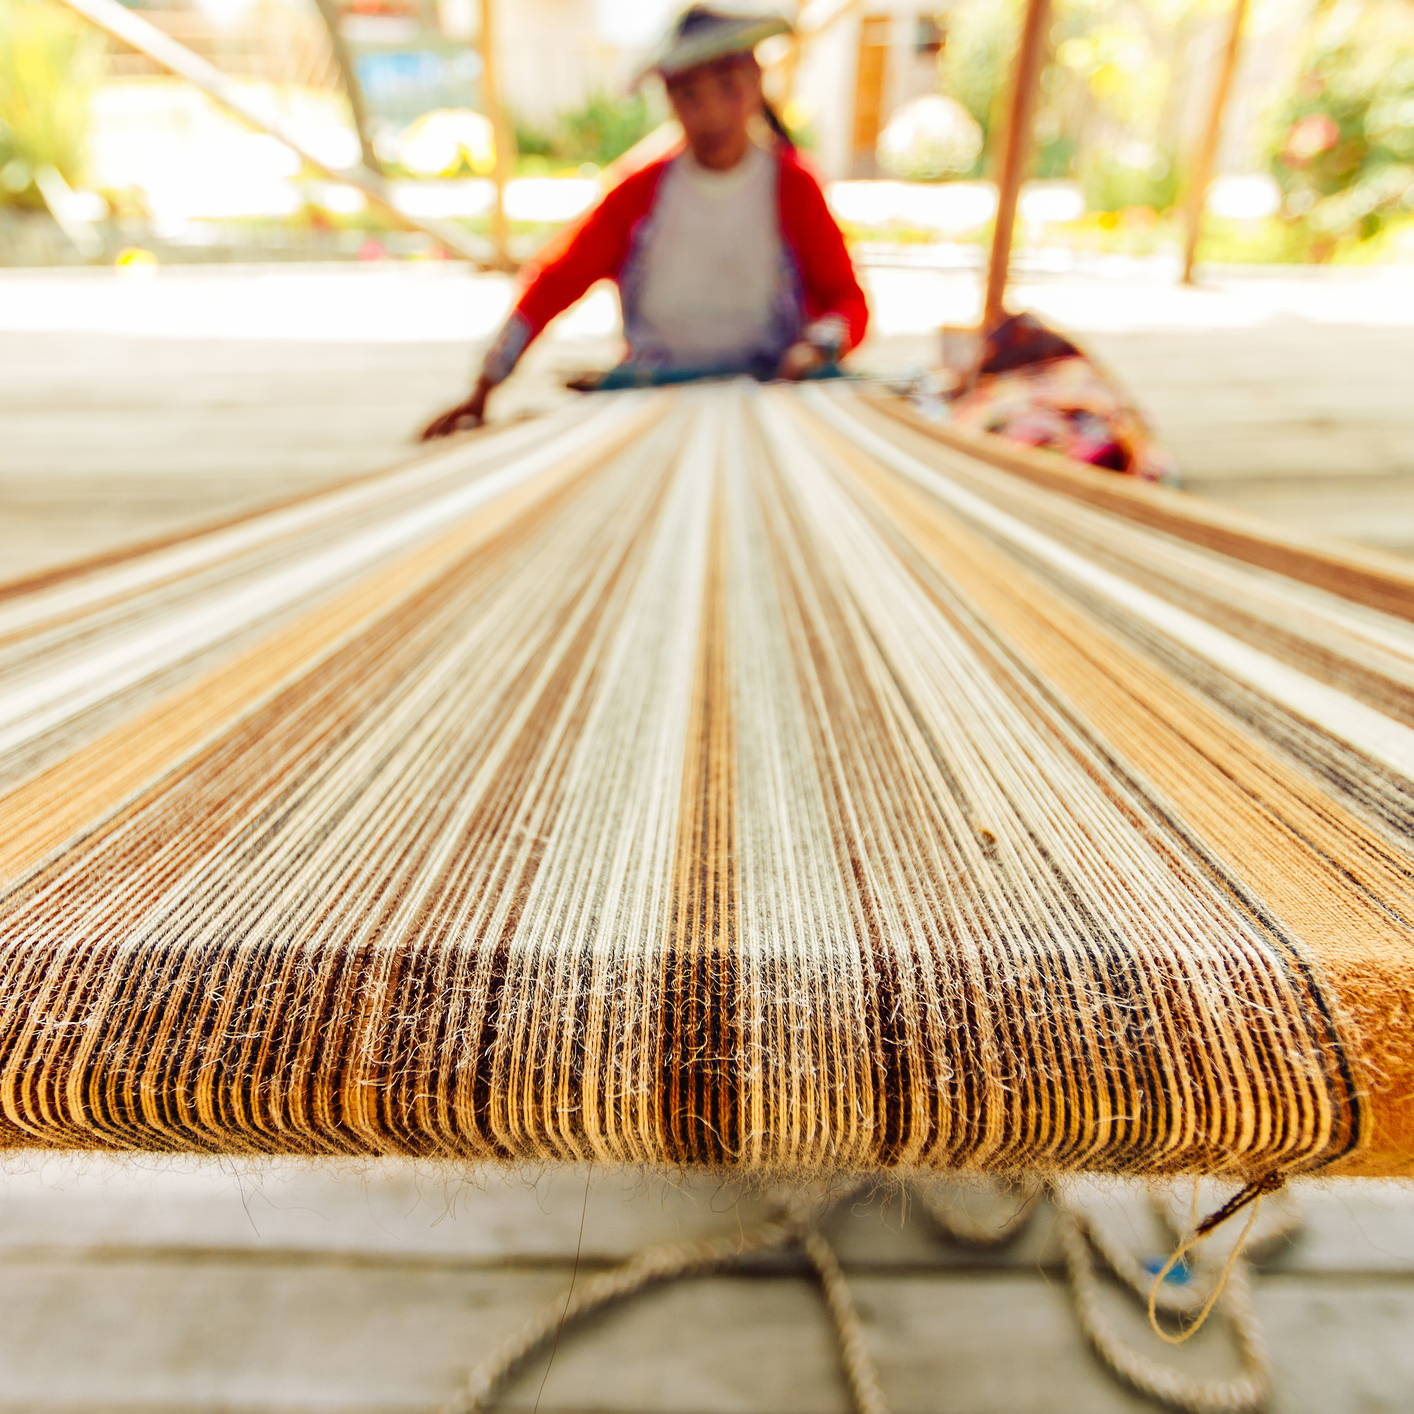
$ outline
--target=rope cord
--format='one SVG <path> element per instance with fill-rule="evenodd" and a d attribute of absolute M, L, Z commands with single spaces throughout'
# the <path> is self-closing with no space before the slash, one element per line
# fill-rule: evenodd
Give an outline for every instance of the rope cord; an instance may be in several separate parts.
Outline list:
<path fill-rule="evenodd" d="M 471 1414 L 489 1408 L 490 1399 L 522 1363 L 566 1326 L 658 1283 L 700 1276 L 723 1270 L 751 1256 L 774 1251 L 800 1251 L 816 1275 L 839 1347 L 842 1370 L 857 1414 L 888 1414 L 874 1363 L 841 1266 L 817 1225 L 821 1217 L 853 1196 L 852 1192 L 809 1205 L 793 1195 L 777 1204 L 771 1216 L 753 1228 L 729 1236 L 655 1245 L 639 1252 L 617 1268 L 578 1283 L 570 1298 L 556 1297 L 467 1375 L 461 1393 L 442 1407 L 440 1414 Z"/>
<path fill-rule="evenodd" d="M 1259 1196 L 1250 1206 L 1249 1215 L 1216 1280 L 1192 1322 L 1178 1332 L 1168 1332 L 1160 1325 L 1157 1315 L 1157 1296 L 1162 1285 L 1173 1270 L 1214 1227 L 1199 1227 L 1192 1235 L 1180 1243 L 1154 1277 L 1148 1294 L 1147 1313 L 1151 1328 L 1160 1339 L 1175 1345 L 1184 1343 L 1199 1331 L 1212 1313 L 1243 1254 L 1247 1238 L 1260 1212 L 1261 1200 Z"/>
<path fill-rule="evenodd" d="M 1016 1240 L 1031 1222 L 1038 1206 L 1046 1195 L 1046 1185 L 1038 1180 L 1024 1176 L 1017 1183 L 1018 1204 L 1013 1212 L 999 1224 L 971 1218 L 959 1211 L 950 1209 L 933 1197 L 930 1191 L 933 1185 L 923 1182 L 915 1183 L 913 1191 L 930 1225 L 939 1235 L 959 1245 L 982 1249 L 1003 1247 Z"/>
<path fill-rule="evenodd" d="M 1189 1414 L 1243 1414 L 1263 1408 L 1270 1391 L 1271 1367 L 1251 1297 L 1250 1262 L 1291 1237 L 1300 1226 L 1299 1211 L 1290 1199 L 1276 1221 L 1252 1240 L 1264 1196 L 1283 1185 L 1269 1178 L 1247 1186 L 1203 1221 L 1197 1218 L 1195 1183 L 1192 1214 L 1186 1224 L 1177 1219 L 1172 1205 L 1150 1194 L 1154 1214 L 1181 1242 L 1157 1274 L 1151 1276 L 1138 1259 L 1082 1211 L 1057 1187 L 1051 1194 L 1061 1220 L 1060 1240 L 1079 1325 L 1096 1356 L 1120 1379 L 1146 1396 Z M 1124 1287 L 1145 1302 L 1149 1323 L 1154 1333 L 1168 1344 L 1182 1345 L 1200 1329 L 1221 1303 L 1239 1358 L 1240 1374 L 1230 1379 L 1189 1378 L 1121 1341 L 1100 1301 L 1096 1256 Z M 1249 1216 L 1218 1273 L 1207 1288 L 1170 1286 L 1166 1278 L 1216 1228 L 1249 1205 Z M 1180 1332 L 1167 1332 L 1158 1321 L 1158 1313 L 1193 1317 Z"/>
<path fill-rule="evenodd" d="M 811 1224 L 801 1232 L 801 1249 L 819 1277 L 821 1294 L 837 1340 L 842 1371 L 856 1414 L 890 1414 L 880 1383 L 877 1365 L 868 1347 L 866 1337 L 843 1270 L 833 1249 L 816 1225 Z"/>
<path fill-rule="evenodd" d="M 1098 1274 L 1092 1255 L 1091 1232 L 1081 1216 L 1068 1206 L 1058 1204 L 1060 1219 L 1059 1233 L 1069 1286 L 1079 1326 L 1097 1357 L 1114 1375 L 1140 1393 L 1185 1414 L 1246 1414 L 1263 1408 L 1270 1388 L 1271 1367 L 1251 1299 L 1247 1264 L 1235 1261 L 1221 1295 L 1239 1359 L 1241 1374 L 1227 1379 L 1189 1377 L 1134 1348 L 1119 1337 L 1103 1307 Z"/>
<path fill-rule="evenodd" d="M 1177 1236 L 1187 1227 L 1189 1234 L 1154 1278 L 1137 1257 L 1081 1210 L 1058 1184 L 1024 1176 L 1015 1183 L 1016 1207 L 998 1223 L 966 1215 L 941 1197 L 937 1180 L 917 1180 L 910 1190 L 931 1228 L 943 1239 L 969 1248 L 999 1249 L 1018 1241 L 1047 1199 L 1055 1210 L 1062 1260 L 1079 1327 L 1095 1356 L 1117 1378 L 1142 1395 L 1184 1414 L 1253 1414 L 1264 1407 L 1271 1385 L 1271 1364 L 1252 1299 L 1250 1261 L 1290 1238 L 1300 1225 L 1300 1212 L 1290 1198 L 1277 1220 L 1253 1238 L 1264 1192 L 1241 1204 L 1231 1199 L 1208 1220 L 1179 1223 L 1170 1204 L 1151 1194 L 1154 1215 Z M 890 1414 L 876 1364 L 843 1268 L 822 1229 L 829 1216 L 858 1195 L 857 1188 L 810 1203 L 797 1195 L 781 1200 L 761 1224 L 730 1236 L 650 1246 L 612 1271 L 576 1283 L 570 1296 L 549 1303 L 467 1375 L 462 1391 L 438 1414 L 468 1414 L 489 1409 L 491 1399 L 523 1362 L 569 1324 L 658 1283 L 711 1274 L 765 1252 L 798 1253 L 814 1272 L 837 1344 L 841 1369 L 854 1414 Z M 1131 1346 L 1117 1334 L 1101 1293 L 1101 1264 L 1132 1294 L 1148 1302 L 1150 1322 L 1161 1339 L 1181 1345 L 1222 1305 L 1239 1361 L 1239 1374 L 1229 1378 L 1190 1377 Z M 1199 1242 L 1244 1205 L 1251 1208 L 1245 1225 L 1214 1281 L 1205 1290 L 1171 1286 L 1165 1279 Z M 1162 1330 L 1156 1319 L 1158 1313 L 1197 1316 L 1177 1335 Z"/>

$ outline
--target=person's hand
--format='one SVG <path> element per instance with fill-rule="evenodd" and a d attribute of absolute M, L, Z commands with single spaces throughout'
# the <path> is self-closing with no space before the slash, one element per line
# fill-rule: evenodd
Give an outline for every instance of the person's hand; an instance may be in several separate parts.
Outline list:
<path fill-rule="evenodd" d="M 465 400 L 442 413 L 431 421 L 422 431 L 419 440 L 429 441 L 481 426 L 485 420 L 485 409 L 488 395 L 492 386 L 484 377 L 479 379 L 471 395 Z"/>
<path fill-rule="evenodd" d="M 827 357 L 817 346 L 805 340 L 800 340 L 789 347 L 783 355 L 777 370 L 777 378 L 793 381 L 801 379 L 824 365 Z"/>

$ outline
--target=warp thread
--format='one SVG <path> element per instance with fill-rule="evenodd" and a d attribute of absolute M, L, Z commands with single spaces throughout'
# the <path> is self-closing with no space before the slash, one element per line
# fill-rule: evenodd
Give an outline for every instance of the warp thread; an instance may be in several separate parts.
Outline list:
<path fill-rule="evenodd" d="M 957 1170 L 1257 1173 L 1348 1161 L 1388 1173 L 1414 1153 L 1414 1063 L 1387 1042 L 1414 995 L 1414 922 L 1407 904 L 1414 797 L 1414 631 L 1373 602 L 1372 576 L 1396 599 L 1408 576 L 1279 545 L 1280 562 L 1219 554 L 1203 518 L 1161 497 L 1140 525 L 937 444 L 850 393 L 723 387 L 608 396 L 268 513 L 0 591 L 0 1145 L 666 1163 L 796 1175 Z"/>

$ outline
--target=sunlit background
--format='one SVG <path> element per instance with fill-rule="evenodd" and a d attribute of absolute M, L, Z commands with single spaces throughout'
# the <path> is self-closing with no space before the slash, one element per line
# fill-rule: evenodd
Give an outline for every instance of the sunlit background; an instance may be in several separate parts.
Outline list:
<path fill-rule="evenodd" d="M 314 168 L 283 143 L 231 116 L 206 94 L 84 22 L 55 0 L 0 0 L 0 261 L 12 264 L 294 257 L 438 257 L 444 248 Z M 1370 263 L 1414 256 L 1414 12 L 1404 0 L 1255 0 L 1208 202 L 1205 258 L 1252 263 Z M 143 0 L 126 8 L 234 81 L 239 96 L 321 162 L 342 169 L 366 157 L 386 178 L 393 201 L 413 218 L 450 218 L 474 237 L 487 231 L 495 141 L 482 99 L 478 0 Z M 766 50 L 770 85 L 831 188 L 833 202 L 857 242 L 905 249 L 916 258 L 962 259 L 982 241 L 994 208 L 988 163 L 1019 6 L 1012 0 L 818 2 L 798 7 L 809 43 Z M 1038 120 L 1033 176 L 1022 198 L 1022 247 L 1145 259 L 1173 251 L 1177 203 L 1230 9 L 1222 0 L 1070 0 L 1059 6 Z M 593 200 L 603 171 L 664 118 L 657 93 L 630 86 L 645 50 L 675 8 L 664 0 L 520 0 L 497 7 L 499 82 L 514 144 L 506 202 L 517 251 Z M 363 148 L 349 95 L 362 110 Z"/>

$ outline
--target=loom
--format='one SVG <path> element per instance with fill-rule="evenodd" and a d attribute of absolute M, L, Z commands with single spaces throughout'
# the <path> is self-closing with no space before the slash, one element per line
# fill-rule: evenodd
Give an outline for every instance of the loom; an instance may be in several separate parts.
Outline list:
<path fill-rule="evenodd" d="M 792 1250 L 819 1279 L 853 1409 L 882 1414 L 887 1404 L 839 1263 L 817 1223 L 860 1175 L 1019 1171 L 1014 1212 L 994 1231 L 941 1207 L 924 1182 L 912 1194 L 937 1229 L 973 1246 L 1009 1241 L 1048 1196 L 1080 1329 L 1100 1360 L 1141 1395 L 1198 1414 L 1262 1409 L 1272 1382 L 1238 1241 L 1218 1276 L 1193 1291 L 1162 1280 L 1206 1228 L 1297 1174 L 1414 1174 L 1414 1060 L 1407 1040 L 1413 986 L 1414 576 L 1402 561 L 1305 541 L 1174 493 L 928 423 L 906 404 L 848 389 L 713 388 L 610 394 L 258 512 L 0 586 L 0 1145 L 257 1154 L 414 1154 L 457 1160 L 663 1162 L 790 1178 L 788 1201 L 757 1229 L 651 1249 L 567 1292 L 471 1371 L 448 1413 L 483 1407 L 526 1356 L 572 1320 L 669 1278 Z M 1100 1170 L 1135 1175 L 1213 1174 L 1244 1186 L 1178 1247 L 1156 1278 L 1089 1224 L 1065 1192 L 1065 1173 Z M 1226 1380 L 1181 1377 L 1126 1346 L 1098 1300 L 1097 1260 L 1157 1311 L 1202 1320 L 1222 1297 L 1241 1369 Z M 1048 0 L 1026 0 L 1004 128 L 981 326 L 1000 318 L 1045 42 Z M 204 61 L 111 0 L 64 0 L 77 13 L 289 146 L 294 142 Z M 1248 5 L 1236 0 L 1184 198 L 1183 277 L 1189 281 Z M 363 167 L 327 173 L 462 256 L 479 258 L 457 233 L 402 210 Z M 508 263 L 504 144 L 498 140 L 491 224 L 497 263 Z M 484 96 L 499 127 L 491 3 L 480 5 Z M 811 1206 L 801 1175 L 825 1175 L 826 1201 Z M 620 160 L 626 168 L 672 135 L 664 128 Z M 1289 1216 L 1247 1249 L 1282 1242 Z"/>
<path fill-rule="evenodd" d="M 598 395 L 266 509 L 4 585 L 0 600 L 0 1145 L 64 1148 L 691 1164 L 768 1174 L 953 1170 L 1221 1175 L 1242 1181 L 1305 1173 L 1407 1176 L 1414 1168 L 1414 1068 L 1407 1032 L 1413 990 L 1414 576 L 1393 558 L 1306 543 L 1176 493 L 934 427 L 906 404 L 852 387 L 777 389 L 735 384 Z"/>

